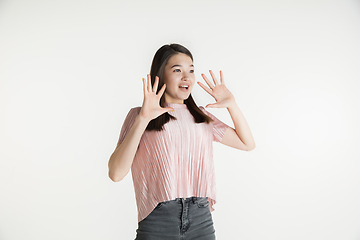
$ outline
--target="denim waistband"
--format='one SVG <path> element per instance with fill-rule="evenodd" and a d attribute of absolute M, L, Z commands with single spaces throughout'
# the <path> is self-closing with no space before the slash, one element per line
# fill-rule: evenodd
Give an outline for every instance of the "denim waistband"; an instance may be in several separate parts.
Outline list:
<path fill-rule="evenodd" d="M 207 199 L 207 197 L 190 197 L 186 198 L 177 198 L 174 200 L 171 201 L 183 202 L 181 201 L 188 202 L 192 202 L 194 203 L 198 201 L 203 199 Z"/>

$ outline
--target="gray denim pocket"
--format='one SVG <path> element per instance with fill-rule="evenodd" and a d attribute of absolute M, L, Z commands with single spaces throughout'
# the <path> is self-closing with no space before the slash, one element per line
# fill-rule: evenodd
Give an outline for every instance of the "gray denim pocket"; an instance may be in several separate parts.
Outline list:
<path fill-rule="evenodd" d="M 154 209 L 159 209 L 163 207 L 166 203 L 167 202 L 162 202 L 158 203 L 158 205 L 153 209 L 156 210 Z"/>
<path fill-rule="evenodd" d="M 195 200 L 195 201 L 199 208 L 204 208 L 209 206 L 209 202 L 207 198 L 208 197 L 201 197 L 200 199 L 200 197 Z"/>
<path fill-rule="evenodd" d="M 169 203 L 174 202 L 174 200 L 169 200 L 167 201 L 166 201 L 158 203 L 158 204 L 155 208 L 155 209 L 159 209 L 168 204 Z"/>

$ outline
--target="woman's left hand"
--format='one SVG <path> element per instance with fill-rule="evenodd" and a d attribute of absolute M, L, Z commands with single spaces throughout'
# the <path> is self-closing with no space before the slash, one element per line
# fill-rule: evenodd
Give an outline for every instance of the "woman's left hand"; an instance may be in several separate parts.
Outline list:
<path fill-rule="evenodd" d="M 220 108 L 227 108 L 234 104 L 235 103 L 235 99 L 233 95 L 227 88 L 225 85 L 224 79 L 222 71 L 220 71 L 220 85 L 214 74 L 211 70 L 209 71 L 213 79 L 214 84 L 211 83 L 204 74 L 201 74 L 205 81 L 209 87 L 208 87 L 200 82 L 197 83 L 216 100 L 216 103 L 210 104 L 209 104 L 205 107 Z"/>

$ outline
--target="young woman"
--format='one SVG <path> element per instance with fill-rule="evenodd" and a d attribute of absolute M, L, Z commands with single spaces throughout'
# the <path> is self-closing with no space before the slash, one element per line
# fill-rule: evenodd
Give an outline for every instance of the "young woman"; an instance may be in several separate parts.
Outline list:
<path fill-rule="evenodd" d="M 207 86 L 199 82 L 197 83 L 215 99 L 216 103 L 207 105 L 206 107 L 227 108 L 234 124 L 234 129 L 219 120 L 203 108 L 196 105 L 191 95 L 191 91 L 195 83 L 193 57 L 189 50 L 178 44 L 163 45 L 156 53 L 153 60 L 150 73 L 143 81 L 144 98 L 142 107 L 131 108 L 123 124 L 117 146 L 108 163 L 110 179 L 116 182 L 122 180 L 131 168 L 138 211 L 138 219 L 137 240 L 186 239 L 206 240 L 215 239 L 215 232 L 211 215 L 216 200 L 212 142 L 216 141 L 234 148 L 249 151 L 255 148 L 255 143 L 249 127 L 232 94 L 225 86 L 224 77 L 220 70 L 220 83 L 211 70 L 212 82 L 202 73 Z"/>

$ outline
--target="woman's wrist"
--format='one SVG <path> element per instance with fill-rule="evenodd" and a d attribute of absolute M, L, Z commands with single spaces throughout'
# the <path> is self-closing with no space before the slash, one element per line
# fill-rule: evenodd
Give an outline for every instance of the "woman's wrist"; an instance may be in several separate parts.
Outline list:
<path fill-rule="evenodd" d="M 229 111 L 233 110 L 237 108 L 239 108 L 235 100 L 230 103 L 229 104 L 227 107 L 227 108 Z"/>
<path fill-rule="evenodd" d="M 135 120 L 134 125 L 136 122 L 136 125 L 143 126 L 145 126 L 145 129 L 151 120 L 150 118 L 145 117 L 140 114 L 135 118 Z"/>

